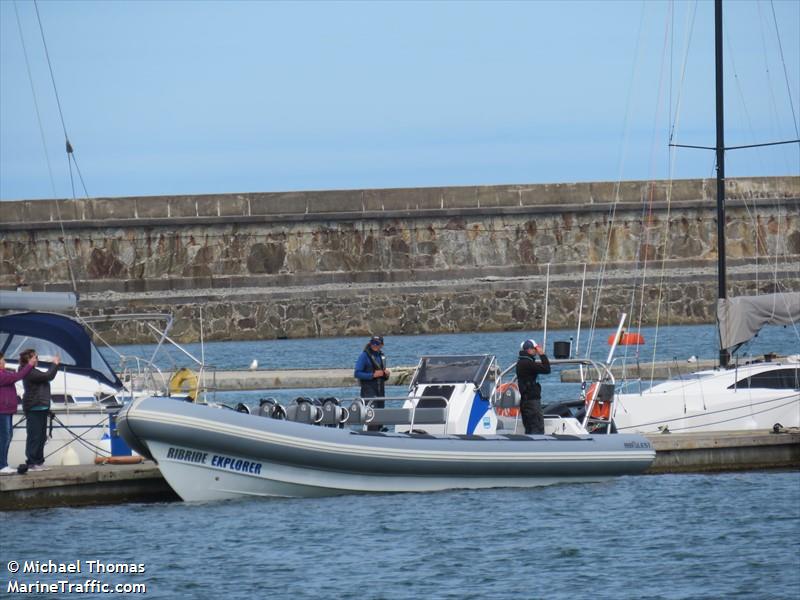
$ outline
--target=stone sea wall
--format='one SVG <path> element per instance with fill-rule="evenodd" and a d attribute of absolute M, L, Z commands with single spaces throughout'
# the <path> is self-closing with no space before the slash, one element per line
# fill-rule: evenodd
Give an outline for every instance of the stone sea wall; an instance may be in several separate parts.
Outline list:
<path fill-rule="evenodd" d="M 5 202 L 0 227 L 0 289 L 67 290 L 78 289 L 82 311 L 99 315 L 133 310 L 174 313 L 174 335 L 182 340 L 198 339 L 201 307 L 205 339 L 258 339 L 365 334 L 369 332 L 412 333 L 541 328 L 549 272 L 548 328 L 575 327 L 583 292 L 582 317 L 610 326 L 628 306 L 643 306 L 643 322 L 654 322 L 658 313 L 676 323 L 710 322 L 714 318 L 716 246 L 715 189 L 712 179 L 671 182 L 639 182 L 311 192 L 201 196 Z M 727 180 L 726 231 L 732 290 L 800 289 L 800 177 Z M 147 339 L 146 331 L 120 328 L 113 336 L 124 340 Z"/>

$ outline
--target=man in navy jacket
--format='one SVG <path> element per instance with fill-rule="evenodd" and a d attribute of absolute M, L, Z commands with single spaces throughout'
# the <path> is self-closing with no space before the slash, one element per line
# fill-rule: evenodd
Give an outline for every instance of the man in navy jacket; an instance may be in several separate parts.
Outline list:
<path fill-rule="evenodd" d="M 386 358 L 382 351 L 384 342 L 382 336 L 372 336 L 357 360 L 354 371 L 354 377 L 360 381 L 362 398 L 380 398 L 385 397 L 385 382 L 389 376 L 390 372 L 386 365 Z M 372 401 L 373 408 L 384 408 L 384 401 Z M 379 430 L 380 426 L 369 426 L 367 430 Z"/>

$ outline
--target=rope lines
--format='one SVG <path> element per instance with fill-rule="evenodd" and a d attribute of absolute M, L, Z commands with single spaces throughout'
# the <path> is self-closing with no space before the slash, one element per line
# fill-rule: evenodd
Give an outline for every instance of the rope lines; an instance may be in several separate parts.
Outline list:
<path fill-rule="evenodd" d="M 74 164 L 86 197 L 89 197 L 83 177 L 80 170 L 71 144 L 68 136 L 59 95 L 57 88 L 53 69 L 46 41 L 38 6 L 37 0 L 32 0 L 35 10 L 46 59 L 54 92 L 65 141 L 66 148 L 68 159 L 73 198 L 76 197 L 72 168 L 72 164 Z"/>
<path fill-rule="evenodd" d="M 47 145 L 37 96 L 34 84 L 22 27 L 16 0 L 13 3 L 19 35 L 29 82 L 41 140 L 51 186 L 54 199 L 57 195 L 52 166 L 47 148 Z"/>

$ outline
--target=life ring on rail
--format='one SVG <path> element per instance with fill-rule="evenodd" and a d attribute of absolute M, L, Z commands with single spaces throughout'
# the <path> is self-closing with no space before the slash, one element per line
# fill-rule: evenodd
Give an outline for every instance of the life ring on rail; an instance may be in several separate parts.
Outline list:
<path fill-rule="evenodd" d="M 95 464 L 138 464 L 144 461 L 143 456 L 135 455 L 130 456 L 117 456 L 103 457 L 97 456 L 95 459 Z"/>
<path fill-rule="evenodd" d="M 520 394 L 518 385 L 513 382 L 499 384 L 496 389 L 496 395 L 498 398 L 510 394 L 516 396 L 516 406 L 512 407 L 496 407 L 495 411 L 498 416 L 513 417 L 517 417 L 519 414 L 519 408 Z"/>
<path fill-rule="evenodd" d="M 195 401 L 197 396 L 198 386 L 198 379 L 196 374 L 189 369 L 184 367 L 175 372 L 171 377 L 169 381 L 169 391 L 170 395 L 179 395 L 183 394 Z M 184 387 L 188 388 L 184 393 Z"/>
<path fill-rule="evenodd" d="M 623 331 L 619 336 L 618 341 L 618 345 L 643 345 L 645 342 L 644 338 L 641 334 L 637 333 L 627 333 Z M 608 338 L 608 344 L 613 346 L 615 338 L 615 334 L 611 334 Z"/>
<path fill-rule="evenodd" d="M 597 419 L 607 420 L 610 419 L 611 409 L 611 402 L 605 402 L 598 400 L 592 409 L 590 416 Z M 597 392 L 599 387 L 599 383 L 595 382 L 588 389 L 585 396 L 585 403 L 587 410 L 590 405 Z"/>

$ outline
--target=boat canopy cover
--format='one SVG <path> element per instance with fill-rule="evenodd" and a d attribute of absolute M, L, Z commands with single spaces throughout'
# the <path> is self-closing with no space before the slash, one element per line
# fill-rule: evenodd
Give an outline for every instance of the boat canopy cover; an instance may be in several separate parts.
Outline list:
<path fill-rule="evenodd" d="M 721 348 L 730 349 L 748 341 L 758 333 L 763 326 L 771 324 L 782 325 L 788 325 L 800 322 L 800 292 L 735 297 L 719 300 L 717 310 Z"/>
<path fill-rule="evenodd" d="M 86 375 L 120 390 L 123 386 L 118 377 L 94 344 L 82 325 L 70 317 L 49 313 L 27 312 L 0 317 L 0 352 L 4 353 L 8 359 L 14 359 L 16 355 L 29 348 L 35 349 L 42 362 L 47 362 L 44 357 L 60 355 L 62 366 L 75 373 Z"/>

